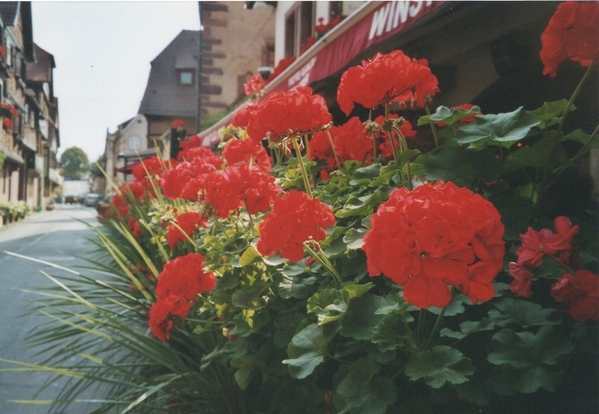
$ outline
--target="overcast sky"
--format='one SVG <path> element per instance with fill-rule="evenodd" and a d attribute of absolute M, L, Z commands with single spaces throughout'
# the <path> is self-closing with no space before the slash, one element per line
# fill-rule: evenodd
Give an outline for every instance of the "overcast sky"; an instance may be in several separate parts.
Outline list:
<path fill-rule="evenodd" d="M 150 62 L 184 29 L 199 30 L 198 2 L 194 1 L 168 2 L 72 1 L 66 2 L 48 1 L 34 2 L 32 3 L 33 19 L 33 38 L 35 43 L 54 56 L 56 62 L 54 92 L 59 100 L 60 134 L 61 146 L 59 154 L 67 148 L 77 146 L 85 151 L 92 162 L 104 153 L 106 130 L 115 131 L 117 125 L 136 115 L 144 92 L 150 69 Z"/>

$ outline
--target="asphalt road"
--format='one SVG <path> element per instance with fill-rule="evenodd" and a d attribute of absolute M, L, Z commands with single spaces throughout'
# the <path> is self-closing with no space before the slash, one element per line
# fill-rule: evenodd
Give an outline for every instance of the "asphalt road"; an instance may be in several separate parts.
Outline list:
<path fill-rule="evenodd" d="M 58 205 L 54 211 L 30 213 L 26 219 L 0 228 L 0 321 L 0 358 L 35 364 L 40 362 L 41 358 L 31 349 L 24 346 L 24 340 L 30 330 L 45 321 L 43 316 L 23 316 L 27 307 L 39 297 L 35 294 L 21 291 L 52 286 L 52 282 L 39 272 L 43 270 L 52 275 L 60 275 L 61 271 L 43 264 L 5 254 L 6 251 L 54 263 L 72 269 L 85 265 L 84 257 L 92 256 L 95 248 L 87 239 L 95 233 L 86 224 L 96 225 L 96 210 L 89 207 L 66 205 Z M 28 400 L 33 398 L 45 400 L 54 399 L 65 384 L 65 380 L 56 380 L 39 395 L 35 395 L 48 377 L 41 373 L 27 374 L 20 372 L 0 372 L 0 414 L 29 414 L 48 413 L 49 405 L 34 405 L 13 403 L 6 400 Z M 84 413 L 90 410 L 85 406 L 75 404 L 63 413 Z M 0 361 L 0 368 L 15 368 L 9 364 Z"/>

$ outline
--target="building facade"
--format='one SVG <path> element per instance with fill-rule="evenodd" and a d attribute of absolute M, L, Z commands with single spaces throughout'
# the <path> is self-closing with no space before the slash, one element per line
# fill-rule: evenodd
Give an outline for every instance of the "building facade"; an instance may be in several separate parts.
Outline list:
<path fill-rule="evenodd" d="M 31 2 L 0 2 L 0 22 L 2 37 L 0 53 L 0 104 L 14 109 L 12 117 L 5 111 L 0 130 L 0 150 L 3 162 L 0 167 L 0 202 L 10 202 L 25 201 L 31 209 L 43 209 L 48 201 L 56 196 L 56 191 L 61 182 L 56 156 L 56 152 L 60 144 L 58 129 L 58 102 L 53 93 L 53 70 L 55 65 L 53 56 L 33 43 Z"/>

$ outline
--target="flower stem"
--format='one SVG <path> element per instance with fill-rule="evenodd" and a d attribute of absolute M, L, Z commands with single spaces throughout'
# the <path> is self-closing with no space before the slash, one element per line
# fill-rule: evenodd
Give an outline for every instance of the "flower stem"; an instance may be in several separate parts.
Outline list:
<path fill-rule="evenodd" d="M 305 190 L 309 197 L 313 199 L 309 178 L 304 164 L 302 155 L 299 146 L 297 137 L 293 137 L 291 140 L 297 156 L 299 168 L 303 178 Z"/>
<path fill-rule="evenodd" d="M 343 283 L 342 277 L 328 259 L 326 255 L 320 250 L 317 252 L 309 246 L 309 242 L 304 242 L 303 245 L 304 247 L 312 257 L 326 269 L 329 271 L 339 286 Z"/>
<path fill-rule="evenodd" d="M 425 346 L 424 350 L 428 349 L 433 339 L 436 335 L 439 329 L 447 307 L 444 307 L 439 314 L 436 320 L 430 335 Z"/>
<path fill-rule="evenodd" d="M 332 137 L 330 133 L 330 131 L 327 127 L 326 132 L 328 137 L 329 143 L 331 147 L 333 153 L 337 168 L 339 170 L 341 169 L 340 164 L 340 163 Z"/>
<path fill-rule="evenodd" d="M 562 132 L 563 127 L 568 114 L 575 100 L 581 91 L 583 86 L 586 82 L 595 66 L 596 65 L 590 65 L 581 79 L 565 107 L 555 135 L 552 141 L 548 159 L 548 164 L 545 168 L 539 191 L 538 203 L 540 203 L 546 194 L 547 190 L 548 190 L 547 185 L 552 170 L 551 165 L 551 161 L 555 155 Z"/>
<path fill-rule="evenodd" d="M 433 136 L 434 137 L 435 147 L 438 147 L 438 136 L 436 127 L 433 121 L 428 125 L 430 125 Z M 428 104 L 429 103 L 425 104 L 425 110 L 427 115 L 430 116 L 431 114 L 431 112 Z"/>
<path fill-rule="evenodd" d="M 408 149 L 407 142 L 404 135 L 403 134 L 399 128 L 395 127 L 394 126 L 394 130 L 397 132 L 399 139 L 400 149 L 400 153 L 407 150 Z M 409 159 L 406 163 L 406 167 L 407 183 L 407 187 L 410 191 L 413 190 L 411 172 Z"/>

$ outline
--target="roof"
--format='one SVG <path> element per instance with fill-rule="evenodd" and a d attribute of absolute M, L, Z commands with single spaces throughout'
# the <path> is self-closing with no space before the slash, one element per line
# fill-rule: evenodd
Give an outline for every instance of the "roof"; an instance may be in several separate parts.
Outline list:
<path fill-rule="evenodd" d="M 23 36 L 24 42 L 23 49 L 25 56 L 28 61 L 34 61 L 35 57 L 33 43 L 32 15 L 31 8 L 31 2 L 10 2 L 0 1 L 0 18 L 4 26 L 17 26 L 18 22 L 19 14 L 21 15 L 23 27 Z"/>
<path fill-rule="evenodd" d="M 53 55 L 49 53 L 34 43 L 35 54 L 36 60 L 33 62 L 26 62 L 26 75 L 27 81 L 34 82 L 52 82 L 51 75 L 52 69 L 56 67 Z"/>
<path fill-rule="evenodd" d="M 183 30 L 151 63 L 151 68 L 145 92 L 139 108 L 138 113 L 145 115 L 176 117 L 194 117 L 196 113 L 197 93 L 195 85 L 180 85 L 177 69 L 195 69 L 197 65 L 199 31 Z"/>
<path fill-rule="evenodd" d="M 0 2 L 0 16 L 4 25 L 9 26 L 15 26 L 17 22 L 16 23 L 18 8 L 18 2 Z"/>

